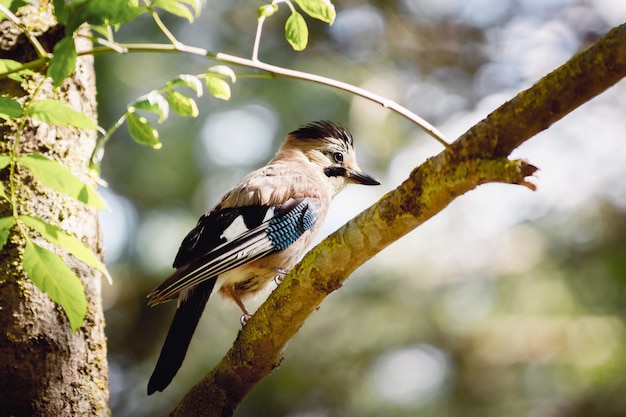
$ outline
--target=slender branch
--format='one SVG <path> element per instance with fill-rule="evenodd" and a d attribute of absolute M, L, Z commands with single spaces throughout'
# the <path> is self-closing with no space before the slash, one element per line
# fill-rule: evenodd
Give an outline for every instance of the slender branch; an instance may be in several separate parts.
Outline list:
<path fill-rule="evenodd" d="M 163 22 L 156 11 L 152 6 L 149 6 L 149 10 L 151 15 L 157 26 L 170 41 L 176 49 L 181 44 L 175 37 Z"/>
<path fill-rule="evenodd" d="M 291 13 L 297 12 L 294 6 L 290 0 L 277 0 L 276 3 L 278 3 L 283 2 L 287 4 L 290 9 Z"/>
<path fill-rule="evenodd" d="M 282 349 L 328 294 L 341 287 L 351 272 L 386 247 L 411 231 L 439 212 L 457 197 L 486 182 L 501 182 L 534 187 L 527 179 L 537 169 L 524 161 L 509 161 L 508 156 L 514 149 L 576 108 L 604 91 L 626 76 L 626 24 L 614 29 L 588 49 L 574 57 L 530 88 L 503 105 L 469 130 L 451 145 L 452 151 L 444 151 L 417 167 L 401 185 L 332 234 L 307 254 L 259 309 L 242 330 L 229 351 L 211 373 L 188 392 L 170 416 L 229 416 L 255 385 L 279 365 Z"/>
<path fill-rule="evenodd" d="M 107 45 L 92 47 L 94 48 L 76 52 L 78 56 L 91 55 L 97 56 L 113 52 L 118 52 L 119 48 L 125 51 L 125 53 L 136 52 L 159 53 L 177 53 L 182 52 L 202 57 L 206 57 L 216 59 L 217 54 L 209 52 L 209 51 L 203 48 L 191 46 L 180 43 L 177 45 L 169 44 L 135 43 L 116 43 L 118 48 L 114 49 Z"/>
<path fill-rule="evenodd" d="M 330 78 L 304 72 L 284 68 L 223 53 L 217 53 L 214 58 L 220 61 L 244 66 L 262 70 L 274 75 L 308 81 L 328 86 L 348 92 L 376 103 L 397 113 L 406 118 L 421 128 L 440 143 L 447 149 L 449 149 L 448 138 L 428 122 L 406 108 L 393 101 L 372 92 L 350 84 Z"/>
<path fill-rule="evenodd" d="M 238 65 L 263 71 L 276 76 L 301 80 L 312 82 L 345 91 L 376 103 L 400 115 L 414 123 L 449 150 L 450 148 L 449 141 L 445 135 L 425 120 L 401 105 L 384 97 L 354 85 L 323 76 L 285 68 L 261 62 L 257 60 L 243 58 L 223 53 L 211 53 L 205 49 L 181 44 L 176 45 L 160 44 L 119 44 L 119 46 L 129 51 L 138 52 L 185 52 L 195 55 L 208 57 L 225 63 Z M 110 47 L 100 46 L 88 51 L 79 52 L 79 55 L 90 54 L 97 55 L 111 52 Z"/>
<path fill-rule="evenodd" d="M 115 43 L 113 31 L 112 25 L 108 24 L 106 26 L 106 32 L 107 32 L 106 36 L 106 40 L 110 43 Z"/>
<path fill-rule="evenodd" d="M 123 54 L 128 53 L 128 50 L 122 47 L 117 43 L 113 41 L 112 43 L 109 39 L 101 38 L 96 38 L 95 41 L 96 42 L 109 48 L 113 50 L 118 53 Z"/>
<path fill-rule="evenodd" d="M 49 57 L 43 57 L 24 63 L 19 67 L 14 68 L 0 74 L 0 79 L 6 78 L 12 74 L 18 73 L 25 70 L 41 68 L 45 63 L 49 61 Z"/>
<path fill-rule="evenodd" d="M 266 18 L 266 16 L 262 15 L 263 16 L 259 16 L 255 36 L 253 47 L 252 57 L 251 59 L 256 62 L 258 61 L 258 55 L 263 25 Z"/>
<path fill-rule="evenodd" d="M 90 159 L 90 164 L 94 167 L 99 167 L 104 155 L 104 148 L 110 138 L 115 131 L 126 121 L 128 112 L 125 112 L 114 124 L 96 143 Z M 100 168 L 97 168 L 98 173 Z"/>

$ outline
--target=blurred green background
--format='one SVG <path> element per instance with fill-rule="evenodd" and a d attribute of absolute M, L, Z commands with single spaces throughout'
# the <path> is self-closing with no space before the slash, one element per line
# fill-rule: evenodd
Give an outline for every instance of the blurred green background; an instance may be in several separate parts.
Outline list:
<path fill-rule="evenodd" d="M 540 167 L 537 192 L 510 185 L 485 185 L 456 200 L 449 208 L 357 270 L 344 287 L 327 299 L 286 348 L 284 361 L 245 401 L 235 415 L 307 417 L 344 416 L 465 416 L 491 417 L 626 416 L 626 84 L 622 82 L 519 148 L 514 154 Z M 228 103 L 206 95 L 199 99 L 200 117 L 188 120 L 173 115 L 159 127 L 164 147 L 157 151 L 135 144 L 122 128 L 107 145 L 102 174 L 110 186 L 102 191 L 111 209 L 101 213 L 107 262 L 116 282 L 104 286 L 110 365 L 111 406 L 115 416 L 165 416 L 188 389 L 212 368 L 228 349 L 240 327 L 238 308 L 213 296 L 197 330 L 183 367 L 165 392 L 148 397 L 145 390 L 176 305 L 147 308 L 145 295 L 171 272 L 171 263 L 182 239 L 199 217 L 245 174 L 270 159 L 286 133 L 312 120 L 332 119 L 352 128 L 361 166 L 384 182 L 380 187 L 350 187 L 335 200 L 322 234 L 326 235 L 400 183 L 424 159 L 440 151 L 441 146 L 405 120 L 376 105 L 329 88 L 292 80 L 242 76 L 255 71 L 233 67 L 240 75 Z M 452 139 L 616 25 L 626 21 L 626 0 L 421 0 L 369 1 L 336 1 L 337 17 L 333 27 L 308 19 L 311 37 L 307 50 L 293 53 L 282 35 L 287 7 L 265 23 L 260 60 L 347 81 L 393 99 L 427 119 Z M 214 62 L 180 55 L 132 54 L 96 58 L 100 124 L 108 128 L 124 111 L 126 104 L 182 73 L 201 74 Z M 216 51 L 250 57 L 256 26 L 256 9 L 262 2 L 207 0 L 202 16 L 192 24 L 166 15 L 164 20 L 182 42 Z M 115 38 L 130 42 L 166 42 L 149 18 L 144 17 L 119 31 Z"/>

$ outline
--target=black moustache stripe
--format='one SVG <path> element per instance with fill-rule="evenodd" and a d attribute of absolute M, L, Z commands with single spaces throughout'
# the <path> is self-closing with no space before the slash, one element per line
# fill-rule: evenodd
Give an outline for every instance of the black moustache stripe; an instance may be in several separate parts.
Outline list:
<path fill-rule="evenodd" d="M 324 168 L 324 172 L 327 177 L 343 177 L 347 176 L 347 172 L 346 168 L 338 166 L 330 166 L 332 167 L 328 167 Z"/>

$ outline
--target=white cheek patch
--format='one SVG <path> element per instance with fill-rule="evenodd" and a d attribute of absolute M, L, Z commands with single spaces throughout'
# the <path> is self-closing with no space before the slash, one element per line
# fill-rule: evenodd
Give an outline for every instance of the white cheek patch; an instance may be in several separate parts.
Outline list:
<path fill-rule="evenodd" d="M 248 229 L 245 224 L 242 216 L 239 216 L 225 229 L 220 237 L 225 239 L 229 242 L 240 236 L 244 233 L 248 231 Z"/>

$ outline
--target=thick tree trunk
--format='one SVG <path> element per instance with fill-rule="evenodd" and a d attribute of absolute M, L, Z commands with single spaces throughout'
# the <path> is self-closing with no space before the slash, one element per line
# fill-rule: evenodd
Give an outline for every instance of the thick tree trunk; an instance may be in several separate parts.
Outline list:
<path fill-rule="evenodd" d="M 84 284 L 88 303 L 87 315 L 81 328 L 72 332 L 64 311 L 36 287 L 23 272 L 19 260 L 25 243 L 18 233 L 12 233 L 0 256 L 0 416 L 109 416 L 106 346 L 101 298 L 101 274 L 65 253 L 60 253 Z M 17 205 L 19 213 L 39 217 L 75 235 L 97 253 L 102 251 L 96 210 L 48 189 L 33 178 L 27 170 L 18 168 L 16 177 L 19 191 Z M 20 136 L 19 154 L 38 152 L 67 166 L 83 180 L 88 180 L 87 173 L 88 162 L 95 144 L 96 134 L 72 128 L 63 128 L 29 120 Z M 75 110 L 84 112 L 96 120 L 96 97 L 93 57 L 79 58 L 76 73 L 58 89 L 53 89 L 48 79 L 39 90 L 37 99 L 52 98 L 65 102 Z M 0 57 L 25 62 L 33 58 L 32 48 L 16 26 L 6 20 L 0 24 L 1 38 Z M 55 25 L 50 11 L 43 13 L 32 7 L 33 16 L 22 16 L 24 22 L 48 26 L 40 29 L 40 40 L 49 51 L 64 31 Z M 16 83 L 6 80 L 0 81 L 0 93 L 19 99 L 32 94 L 44 77 L 38 74 L 20 87 Z M 5 123 L 0 125 L 0 154 L 8 154 L 14 143 L 17 128 L 15 124 Z M 0 218 L 11 214 L 11 206 L 3 199 L 0 205 Z M 8 167 L 0 173 L 0 178 L 7 189 Z M 32 232 L 33 238 L 44 247 L 45 242 Z M 59 251 L 48 244 L 49 249 Z"/>

